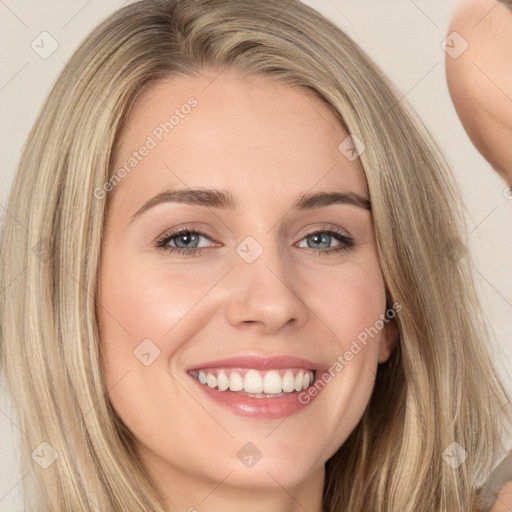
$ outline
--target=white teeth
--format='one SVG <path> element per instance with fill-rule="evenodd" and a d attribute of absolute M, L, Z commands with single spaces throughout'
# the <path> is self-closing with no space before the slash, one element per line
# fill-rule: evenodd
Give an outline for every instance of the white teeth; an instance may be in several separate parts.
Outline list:
<path fill-rule="evenodd" d="M 229 389 L 232 391 L 239 391 L 243 389 L 244 389 L 244 380 L 242 376 L 235 372 L 234 372 L 230 374 L 229 381 Z"/>
<path fill-rule="evenodd" d="M 208 373 L 207 372 L 206 378 L 206 382 L 209 387 L 214 388 L 217 386 L 217 379 L 214 374 Z"/>
<path fill-rule="evenodd" d="M 293 392 L 295 389 L 295 379 L 292 371 L 288 370 L 285 374 L 282 380 L 282 388 L 284 392 Z"/>
<path fill-rule="evenodd" d="M 277 371 L 272 370 L 272 371 L 267 372 L 263 380 L 263 393 L 276 394 L 282 392 L 282 379 Z"/>
<path fill-rule="evenodd" d="M 221 391 L 225 391 L 229 386 L 229 378 L 222 372 L 217 375 L 217 385 L 219 390 Z"/>
<path fill-rule="evenodd" d="M 295 386 L 294 386 L 296 391 L 300 391 L 302 390 L 303 382 L 303 376 L 302 372 L 300 372 L 296 375 L 295 379 L 295 383 L 294 381 Z"/>
<path fill-rule="evenodd" d="M 248 370 L 244 378 L 244 390 L 248 393 L 262 393 L 263 389 L 263 384 L 262 379 L 260 373 L 256 370 L 250 369 L 252 370 Z"/>
<path fill-rule="evenodd" d="M 243 377 L 236 369 L 225 368 L 223 369 L 199 370 L 195 375 L 201 384 L 223 391 L 229 390 L 234 392 L 241 391 L 245 392 L 248 396 L 260 398 L 270 398 L 282 396 L 295 391 L 299 392 L 309 387 L 314 382 L 314 372 L 305 370 L 297 369 L 260 371 L 255 369 L 242 370 Z"/>

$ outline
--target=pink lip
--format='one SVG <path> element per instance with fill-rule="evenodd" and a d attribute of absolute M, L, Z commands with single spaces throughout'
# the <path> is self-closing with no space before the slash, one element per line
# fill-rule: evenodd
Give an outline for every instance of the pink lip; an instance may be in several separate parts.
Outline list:
<path fill-rule="evenodd" d="M 244 356 L 221 359 L 207 362 L 191 367 L 186 371 L 222 367 L 245 368 L 251 368 L 261 370 L 281 369 L 292 368 L 301 368 L 315 370 L 324 370 L 323 366 L 304 359 L 292 356 L 274 356 L 268 357 L 247 355 L 249 356 Z"/>
<path fill-rule="evenodd" d="M 221 405 L 240 415 L 257 419 L 276 419 L 285 417 L 300 411 L 313 401 L 314 397 L 307 395 L 307 391 L 288 393 L 282 397 L 268 398 L 258 398 L 243 396 L 231 391 L 220 391 L 201 384 L 196 378 L 191 377 L 209 398 Z M 289 368 L 300 368 L 316 370 L 318 379 L 325 367 L 307 360 L 291 356 L 274 356 L 270 357 L 254 356 L 242 356 L 211 361 L 189 368 L 188 372 L 195 370 L 220 367 L 229 368 L 252 368 L 260 370 L 265 370 Z"/>

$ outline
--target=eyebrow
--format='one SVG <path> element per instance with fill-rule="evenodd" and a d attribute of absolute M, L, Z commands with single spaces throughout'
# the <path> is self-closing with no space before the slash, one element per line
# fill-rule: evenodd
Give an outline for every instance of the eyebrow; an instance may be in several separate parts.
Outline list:
<path fill-rule="evenodd" d="M 225 209 L 235 211 L 240 209 L 239 201 L 229 192 L 224 190 L 204 188 L 194 188 L 166 190 L 149 199 L 136 213 L 132 215 L 131 222 L 150 209 L 163 203 L 176 203 L 189 204 L 213 208 Z M 291 210 L 303 210 L 328 206 L 336 204 L 352 205 L 366 210 L 371 212 L 371 203 L 367 198 L 353 192 L 318 192 L 304 194 L 298 197 L 292 205 Z"/>

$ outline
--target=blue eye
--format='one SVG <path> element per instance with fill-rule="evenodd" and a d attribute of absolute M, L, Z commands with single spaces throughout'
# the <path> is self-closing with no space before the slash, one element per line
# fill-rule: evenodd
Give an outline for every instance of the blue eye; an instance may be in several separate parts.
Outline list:
<path fill-rule="evenodd" d="M 353 238 L 339 231 L 331 229 L 327 230 L 323 229 L 309 233 L 300 241 L 298 247 L 311 249 L 313 254 L 320 255 L 327 255 L 341 251 L 345 251 L 350 249 L 356 244 Z M 332 246 L 333 243 L 337 243 L 337 245 Z"/>
<path fill-rule="evenodd" d="M 202 249 L 215 246 L 215 243 L 204 233 L 185 228 L 183 228 L 167 234 L 166 234 L 156 242 L 156 247 L 168 253 L 183 256 L 198 256 L 202 253 Z M 301 248 L 305 248 L 315 255 L 327 255 L 341 251 L 348 251 L 356 244 L 353 238 L 339 231 L 331 229 L 321 229 L 309 233 L 295 246 Z"/>
<path fill-rule="evenodd" d="M 198 233 L 192 232 L 185 232 L 174 236 L 168 241 L 175 240 L 175 244 L 177 248 L 188 248 L 186 249 L 195 248 L 199 247 L 200 240 L 203 236 Z"/>
<path fill-rule="evenodd" d="M 325 232 L 317 232 L 309 235 L 303 239 L 307 242 L 307 248 L 323 249 L 331 247 L 331 242 L 336 241 L 336 238 L 329 233 L 324 231 Z M 304 245 L 299 245 L 299 247 L 304 247 Z"/>
<path fill-rule="evenodd" d="M 179 255 L 189 255 L 193 253 L 199 253 L 201 248 L 208 247 L 208 243 L 201 243 L 201 239 L 205 239 L 211 242 L 208 236 L 203 233 L 186 229 L 182 229 L 166 235 L 156 242 L 157 247 L 169 253 L 175 253 Z"/>

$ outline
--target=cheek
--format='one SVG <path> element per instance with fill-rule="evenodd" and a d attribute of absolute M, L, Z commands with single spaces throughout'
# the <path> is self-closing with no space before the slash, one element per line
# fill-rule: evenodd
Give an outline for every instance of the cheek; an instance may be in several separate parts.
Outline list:
<path fill-rule="evenodd" d="M 219 280 L 218 272 L 170 271 L 166 264 L 143 262 L 111 251 L 102 263 L 98 299 L 98 313 L 105 384 L 112 404 L 117 413 L 137 439 L 144 442 L 156 440 L 160 443 L 169 436 L 170 427 L 175 421 L 175 411 L 189 410 L 194 404 L 189 403 L 190 396 L 182 391 L 182 385 L 169 374 L 169 359 L 208 322 L 212 315 L 209 303 L 204 299 Z M 197 421 L 193 420 L 194 415 L 180 415 L 179 429 L 185 432 L 194 432 Z M 169 452 L 179 451 L 178 447 L 173 445 Z M 183 458 L 188 450 L 184 448 Z"/>
<path fill-rule="evenodd" d="M 384 312 L 386 303 L 383 279 L 376 258 L 367 258 L 364 262 L 351 264 L 344 267 L 327 268 L 305 273 L 301 286 L 304 291 L 303 295 L 307 304 L 326 330 L 323 344 L 325 349 L 330 353 L 334 350 L 343 352 L 349 348 L 353 340 L 364 339 L 366 332 L 368 346 L 376 345 L 372 340 L 378 341 L 379 336 L 369 336 L 367 332 L 376 326 L 379 333 L 381 328 L 379 320 Z"/>
<path fill-rule="evenodd" d="M 103 353 L 109 379 L 115 379 L 134 365 L 134 352 L 144 340 L 151 340 L 164 356 L 171 356 L 183 342 L 208 321 L 209 313 L 197 305 L 207 306 L 208 302 L 203 299 L 219 280 L 217 272 L 192 272 L 188 269 L 170 272 L 166 265 L 141 264 L 135 259 L 116 257 L 113 253 L 111 258 L 107 259 L 102 267 L 100 291 L 98 295 L 98 312 Z"/>
<path fill-rule="evenodd" d="M 303 393 L 302 401 L 316 400 L 315 415 L 315 424 L 322 424 L 326 438 L 331 440 L 324 448 L 326 457 L 330 457 L 345 440 L 358 423 L 366 408 L 374 385 L 378 362 L 379 342 L 386 323 L 382 319 L 386 305 L 384 284 L 378 265 L 367 265 L 361 266 L 355 265 L 346 271 L 337 269 L 316 274 L 314 279 L 305 281 L 304 285 L 308 290 L 308 306 L 315 312 L 331 335 L 323 337 L 321 352 L 329 355 L 328 370 L 316 387 L 317 391 L 310 389 L 308 394 Z"/>

